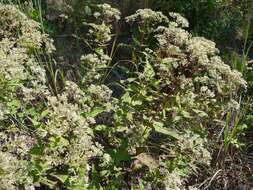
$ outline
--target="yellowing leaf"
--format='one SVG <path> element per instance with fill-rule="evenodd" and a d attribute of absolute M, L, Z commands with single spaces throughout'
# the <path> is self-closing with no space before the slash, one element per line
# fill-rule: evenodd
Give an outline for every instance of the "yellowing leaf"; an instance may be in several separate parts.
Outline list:
<path fill-rule="evenodd" d="M 149 167 L 149 169 L 157 169 L 159 166 L 156 160 L 154 159 L 149 155 L 145 153 L 142 153 L 138 155 L 135 157 L 137 159 L 143 164 Z"/>

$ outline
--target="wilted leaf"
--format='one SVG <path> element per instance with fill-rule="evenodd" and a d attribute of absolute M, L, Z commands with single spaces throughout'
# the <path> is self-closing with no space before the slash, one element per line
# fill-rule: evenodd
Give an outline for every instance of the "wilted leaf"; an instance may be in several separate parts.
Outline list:
<path fill-rule="evenodd" d="M 145 153 L 140 153 L 142 154 L 137 155 L 135 158 L 139 160 L 140 162 L 149 167 L 149 169 L 157 169 L 159 166 L 156 160 L 154 159 L 149 155 Z"/>

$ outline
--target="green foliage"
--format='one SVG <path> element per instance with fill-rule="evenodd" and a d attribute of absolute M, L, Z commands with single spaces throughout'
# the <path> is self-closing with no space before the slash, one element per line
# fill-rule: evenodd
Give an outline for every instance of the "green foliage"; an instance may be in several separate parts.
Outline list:
<path fill-rule="evenodd" d="M 189 185 L 192 176 L 197 176 L 200 170 L 207 175 L 211 166 L 213 153 L 219 150 L 226 156 L 233 147 L 241 147 L 240 137 L 244 134 L 246 126 L 243 122 L 245 109 L 242 100 L 247 84 L 242 75 L 251 76 L 247 65 L 238 65 L 240 58 L 234 55 L 234 70 L 223 62 L 215 43 L 202 37 L 196 37 L 187 31 L 189 25 L 188 20 L 177 13 L 171 12 L 167 15 L 148 9 L 140 9 L 124 19 L 131 33 L 127 44 L 120 43 L 121 12 L 107 4 L 95 4 L 95 1 L 57 1 L 53 3 L 49 1 L 42 5 L 37 1 L 27 5 L 19 2 L 19 6 L 0 4 L 0 171 L 0 189 L 20 190 L 25 189 L 109 189 L 144 189 L 189 190 L 198 189 L 201 185 Z M 62 32 L 62 25 L 74 27 L 68 30 L 68 35 L 72 35 L 76 40 L 69 43 L 80 42 L 82 49 L 76 54 L 72 64 L 64 62 L 69 56 L 64 54 L 63 62 L 59 57 L 52 41 L 45 32 L 51 31 L 53 36 Z M 207 1 L 200 11 L 218 9 L 218 1 Z M 191 9 L 192 2 L 188 1 L 177 6 L 178 1 L 174 1 L 175 8 Z M 119 54 L 128 50 L 127 59 Z M 56 29 L 50 27 L 55 23 L 59 24 Z M 121 88 L 120 92 L 115 92 L 116 87 Z M 49 13 L 42 8 L 48 6 Z M 246 53 L 243 62 L 246 63 Z"/>
<path fill-rule="evenodd" d="M 142 178 L 154 188 L 158 188 L 161 184 L 168 188 L 172 186 L 179 189 L 183 189 L 183 178 L 187 177 L 190 173 L 195 172 L 199 164 L 208 164 L 210 157 L 209 153 L 205 147 L 205 134 L 211 139 L 218 134 L 222 126 L 216 121 L 231 109 L 236 109 L 236 101 L 230 98 L 235 97 L 237 91 L 246 87 L 246 82 L 240 77 L 242 76 L 239 72 L 232 70 L 222 62 L 214 43 L 203 38 L 197 37 L 193 37 L 186 31 L 183 28 L 188 26 L 188 22 L 178 14 L 170 13 L 171 20 L 158 12 L 154 12 L 148 9 L 145 9 L 137 11 L 134 15 L 127 17 L 127 21 L 133 26 L 133 59 L 135 66 L 129 73 L 131 78 L 122 82 L 125 92 L 121 99 L 121 104 L 117 118 L 117 121 L 120 128 L 127 124 L 125 132 L 135 154 L 150 153 L 155 160 L 159 158 L 159 165 L 164 167 L 165 175 L 159 174 L 161 170 L 149 172 L 154 173 L 158 172 L 157 181 L 156 185 L 153 178 Z M 166 181 L 172 173 L 177 173 L 178 177 L 182 179 L 175 187 L 171 182 Z M 188 144 L 186 149 L 183 148 L 185 138 Z M 192 140 L 193 146 L 188 146 Z M 162 147 L 158 151 L 156 147 Z M 189 158 L 189 154 L 195 155 Z"/>
<path fill-rule="evenodd" d="M 228 42 L 228 37 L 236 32 L 237 29 L 241 27 L 239 23 L 244 22 L 244 17 L 247 13 L 247 9 L 250 9 L 250 1 L 245 0 L 241 1 L 215 0 L 173 0 L 164 1 L 166 0 L 153 1 L 151 0 L 150 5 L 152 8 L 163 11 L 165 13 L 169 11 L 177 12 L 185 16 L 190 22 L 190 26 L 192 31 L 197 34 L 202 35 L 210 39 L 216 40 L 221 43 L 225 43 Z"/>

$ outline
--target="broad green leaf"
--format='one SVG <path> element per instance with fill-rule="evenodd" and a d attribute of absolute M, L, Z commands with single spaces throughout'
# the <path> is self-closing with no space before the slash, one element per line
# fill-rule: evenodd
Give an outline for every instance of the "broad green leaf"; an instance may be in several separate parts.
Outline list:
<path fill-rule="evenodd" d="M 109 128 L 105 125 L 96 125 L 95 130 L 96 131 L 106 131 L 107 128 Z"/>
<path fill-rule="evenodd" d="M 34 119 L 35 118 L 30 118 L 31 123 L 32 121 L 33 126 L 38 127 L 39 127 L 41 123 L 36 120 L 36 118 Z"/>
<path fill-rule="evenodd" d="M 133 101 L 131 102 L 133 106 L 142 105 L 142 101 L 138 100 Z"/>
<path fill-rule="evenodd" d="M 59 140 L 59 144 L 64 146 L 68 146 L 69 145 L 69 141 L 66 139 L 62 137 L 60 137 Z"/>
<path fill-rule="evenodd" d="M 122 140 L 121 144 L 119 148 L 115 150 L 116 149 L 111 149 L 107 150 L 107 152 L 115 162 L 119 163 L 119 162 L 123 161 L 127 161 L 131 160 L 131 158 L 129 154 L 128 155 L 128 150 L 129 146 L 128 148 L 129 145 L 127 140 Z"/>
<path fill-rule="evenodd" d="M 131 112 L 127 112 L 126 117 L 129 121 L 133 121 L 133 113 Z"/>
<path fill-rule="evenodd" d="M 179 139 L 179 136 L 177 132 L 171 129 L 169 129 L 165 127 L 164 128 L 164 124 L 160 122 L 155 122 L 157 121 L 153 122 L 153 126 L 156 132 L 161 133 L 165 135 L 171 136 L 172 137 L 176 139 Z"/>
<path fill-rule="evenodd" d="M 182 110 L 181 113 L 184 118 L 186 118 L 191 119 L 192 117 L 189 112 Z"/>
<path fill-rule="evenodd" d="M 105 111 L 105 108 L 99 107 L 94 107 L 90 113 L 89 112 L 88 116 L 93 117 L 95 117 L 99 114 Z"/>
<path fill-rule="evenodd" d="M 69 176 L 67 175 L 54 174 L 51 176 L 53 176 L 59 180 L 63 183 L 64 183 L 68 180 Z"/>
<path fill-rule="evenodd" d="M 40 118 L 44 118 L 45 117 L 50 113 L 48 109 L 47 109 L 43 111 L 42 111 L 40 116 L 42 117 Z"/>
<path fill-rule="evenodd" d="M 129 92 L 126 92 L 121 98 L 122 102 L 129 103 L 131 103 L 132 99 L 130 96 Z"/>
<path fill-rule="evenodd" d="M 127 82 L 132 82 L 136 80 L 136 78 L 129 78 L 128 77 Z"/>
<path fill-rule="evenodd" d="M 203 111 L 195 109 L 192 110 L 201 117 L 208 117 L 208 114 Z"/>
<path fill-rule="evenodd" d="M 150 61 L 146 61 L 146 63 L 144 69 L 144 75 L 149 79 L 153 78 L 155 74 L 154 70 L 152 66 L 149 62 Z"/>
<path fill-rule="evenodd" d="M 44 148 L 41 144 L 40 146 L 37 146 L 30 150 L 30 154 L 33 155 L 42 155 L 44 150 Z"/>
<path fill-rule="evenodd" d="M 85 13 L 90 16 L 92 13 L 92 12 L 89 6 L 85 6 Z"/>

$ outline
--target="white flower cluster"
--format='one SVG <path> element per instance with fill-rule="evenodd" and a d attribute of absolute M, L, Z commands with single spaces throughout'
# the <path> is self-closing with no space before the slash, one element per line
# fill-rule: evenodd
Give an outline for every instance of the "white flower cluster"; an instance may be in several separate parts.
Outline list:
<path fill-rule="evenodd" d="M 200 136 L 189 131 L 186 131 L 186 132 L 180 139 L 178 144 L 181 150 L 181 152 L 188 152 L 192 160 L 191 161 L 192 163 L 199 164 L 209 165 L 211 160 L 211 156 L 209 151 L 205 148 L 206 143 L 207 143 L 206 139 L 201 138 Z"/>
<path fill-rule="evenodd" d="M 167 47 L 171 45 L 172 44 L 178 46 L 175 48 L 178 48 L 183 45 L 187 42 L 190 36 L 190 35 L 186 30 L 172 26 L 165 27 L 163 26 L 159 26 L 156 31 L 163 34 L 157 34 L 156 37 L 158 41 L 160 46 L 165 47 Z"/>
<path fill-rule="evenodd" d="M 26 67 L 28 67 L 30 69 L 32 77 L 33 76 L 35 76 L 35 78 L 34 78 L 37 82 L 42 84 L 46 84 L 47 81 L 46 80 L 47 76 L 46 78 L 46 70 L 40 65 L 38 63 L 36 64 L 35 58 L 32 57 L 32 58 L 27 61 L 26 63 Z"/>
<path fill-rule="evenodd" d="M 48 37 L 40 32 L 39 24 L 34 21 L 29 19 L 20 11 L 15 6 L 9 5 L 2 5 L 1 3 L 0 10 L 1 23 L 0 34 L 1 38 L 0 43 L 0 61 L 1 65 L 0 72 L 0 78 L 1 82 L 0 87 L 1 89 L 4 84 L 6 93 L 8 92 L 7 90 L 6 83 L 8 83 L 12 86 L 14 84 L 22 89 L 24 97 L 28 99 L 32 99 L 35 97 L 34 94 L 42 93 L 47 93 L 47 87 L 45 87 L 46 79 L 46 74 L 45 69 L 41 67 L 29 50 L 40 49 L 44 43 L 47 51 L 51 52 L 54 48 L 51 42 L 52 42 Z M 26 80 L 31 80 L 29 86 L 29 87 L 20 84 Z"/>
<path fill-rule="evenodd" d="M 89 64 L 97 66 L 98 65 L 101 63 L 101 60 L 99 59 L 97 54 L 88 54 L 86 55 L 81 57 L 81 61 L 85 64 Z"/>
<path fill-rule="evenodd" d="M 90 127 L 90 123 L 95 122 L 95 118 L 86 118 L 84 115 L 89 113 L 91 109 L 87 104 L 86 95 L 74 82 L 66 81 L 66 88 L 62 93 L 57 96 L 53 95 L 52 91 L 48 85 L 47 80 L 46 72 L 42 65 L 36 59 L 31 50 L 36 49 L 42 50 L 47 43 L 52 45 L 50 39 L 45 35 L 41 34 L 40 29 L 38 24 L 30 20 L 14 6 L 0 4 L 0 15 L 1 19 L 0 38 L 0 92 L 3 97 L 0 101 L 0 137 L 1 141 L 0 148 L 0 181 L 1 185 L 0 189 L 9 189 L 18 190 L 19 185 L 28 190 L 34 189 L 31 173 L 32 167 L 26 167 L 36 162 L 43 165 L 45 173 L 41 174 L 46 176 L 48 171 L 55 170 L 56 172 L 56 167 L 65 167 L 69 169 L 69 173 L 70 183 L 77 184 L 86 179 L 81 176 L 88 176 L 86 169 L 89 159 L 94 156 L 101 155 L 101 146 L 92 142 L 93 135 Z M 100 55 L 97 62 L 89 56 L 85 57 L 90 67 L 93 64 L 106 64 L 109 59 L 108 56 Z M 112 92 L 102 86 L 98 95 L 107 100 Z M 43 148 L 39 156 L 30 154 L 30 151 L 39 146 L 38 137 L 40 138 Z M 53 46 L 45 50 L 52 51 Z M 9 102 L 15 105 L 8 107 Z M 8 114 L 12 111 L 12 117 Z M 85 183 L 88 181 L 87 177 Z"/>
<path fill-rule="evenodd" d="M 100 80 L 102 76 L 100 72 L 101 71 L 107 67 L 109 61 L 111 60 L 109 56 L 105 54 L 97 55 L 99 54 L 87 54 L 89 55 L 82 56 L 81 59 L 82 64 L 86 72 L 84 77 L 83 78 L 83 82 L 86 83 L 90 84 Z"/>
<path fill-rule="evenodd" d="M 169 12 L 170 17 L 172 17 L 175 21 L 176 22 L 172 24 L 176 26 L 176 27 L 180 27 L 185 28 L 189 27 L 189 23 L 188 20 L 183 17 L 178 13 L 171 12 L 170 14 Z"/>
<path fill-rule="evenodd" d="M 206 165 L 210 165 L 211 157 L 209 151 L 205 148 L 206 140 L 195 134 L 189 131 L 186 131 L 186 133 L 181 135 L 178 143 L 177 148 L 179 148 L 179 150 L 172 150 L 172 155 L 174 152 L 176 153 L 180 152 L 190 160 L 189 163 L 187 163 L 190 167 L 194 167 L 193 170 L 195 169 L 196 165 L 202 164 Z M 171 172 L 166 172 L 164 180 L 165 189 L 168 190 L 184 190 L 193 189 L 197 190 L 197 188 L 191 187 L 186 187 L 185 184 L 186 178 L 188 174 L 178 170 L 178 167 Z M 179 158 L 182 159 L 182 157 Z"/>
<path fill-rule="evenodd" d="M 35 100 L 40 97 L 40 98 L 44 98 L 51 95 L 51 93 L 47 86 L 39 83 L 36 81 L 32 81 L 29 87 L 24 86 L 20 86 L 20 91 L 23 97 L 22 100 L 23 101 L 27 103 Z"/>
<path fill-rule="evenodd" d="M 100 4 L 96 6 L 99 8 L 102 15 L 102 17 L 107 23 L 116 22 L 120 20 L 121 13 L 118 9 L 111 7 L 111 5 L 104 3 L 105 4 Z M 99 13 L 100 12 L 95 12 L 97 13 L 94 13 L 97 18 Z"/>
<path fill-rule="evenodd" d="M 201 96 L 202 94 L 204 97 L 213 98 L 215 97 L 214 91 L 213 93 L 207 86 L 202 86 L 200 89 Z"/>
<path fill-rule="evenodd" d="M 83 117 L 84 111 L 90 111 L 89 107 L 84 105 L 85 101 L 81 101 L 85 98 L 85 93 L 81 91 L 77 85 L 71 81 L 67 81 L 66 88 L 62 94 L 57 96 L 47 96 L 48 104 L 44 112 L 48 113 L 45 118 L 46 122 L 44 126 L 36 130 L 36 134 L 42 139 L 45 144 L 44 147 L 43 158 L 39 161 L 50 168 L 65 166 L 67 166 L 71 175 L 71 183 L 76 184 L 80 183 L 81 175 L 87 176 L 87 173 L 83 174 L 85 168 L 87 167 L 88 161 L 92 157 L 101 155 L 101 145 L 92 143 L 92 131 L 89 125 L 91 119 Z M 84 106 L 86 110 L 83 110 Z"/>
<path fill-rule="evenodd" d="M 18 46 L 27 48 L 36 49 L 42 48 L 42 46 L 45 42 L 46 46 L 46 51 L 51 52 L 55 49 L 53 45 L 52 46 L 53 41 L 48 39 L 47 35 L 42 34 L 39 30 L 40 30 L 40 24 L 28 18 L 25 14 L 18 10 L 18 8 L 12 5 L 8 5 L 0 4 L 0 19 L 1 17 L 0 26 L 1 24 L 0 33 L 0 37 L 3 38 L 3 37 L 8 38 L 13 40 L 15 39 Z"/>
<path fill-rule="evenodd" d="M 168 18 L 163 14 L 161 12 L 157 12 L 153 11 L 150 9 L 140 9 L 136 11 L 136 13 L 130 16 L 126 17 L 126 22 L 129 23 L 136 23 L 134 22 L 141 23 L 147 23 L 153 26 L 158 24 L 167 23 L 169 22 Z"/>
<path fill-rule="evenodd" d="M 183 182 L 182 178 L 179 174 L 178 172 L 174 171 L 171 173 L 166 174 L 165 180 L 164 181 L 165 189 L 168 190 L 183 190 Z"/>
<path fill-rule="evenodd" d="M 28 163 L 25 161 L 22 162 L 12 154 L 0 151 L 0 182 L 1 186 L 0 189 L 17 190 L 19 190 L 18 185 L 18 183 L 22 183 L 25 184 L 25 189 L 30 190 L 35 190 L 35 186 L 33 184 L 33 180 L 28 174 Z"/>
<path fill-rule="evenodd" d="M 225 93 L 229 88 L 231 92 L 232 90 L 236 92 L 238 88 L 243 87 L 245 90 L 247 87 L 247 82 L 243 79 L 242 75 L 243 74 L 236 70 L 233 70 L 227 65 L 223 62 L 219 56 L 213 56 L 207 66 L 208 70 L 209 68 L 210 75 L 220 87 L 222 89 L 226 89 L 222 92 Z"/>
<path fill-rule="evenodd" d="M 71 81 L 66 81 L 65 88 L 67 96 L 70 100 L 74 102 L 78 102 L 81 103 L 81 100 L 84 94 L 84 92 L 79 88 L 77 84 Z"/>
<path fill-rule="evenodd" d="M 210 56 L 214 55 L 220 51 L 216 48 L 216 46 L 215 42 L 208 40 L 202 37 L 194 37 L 187 41 L 187 49 L 191 54 L 191 56 L 195 58 L 204 57 L 209 58 L 206 56 Z"/>
<path fill-rule="evenodd" d="M 227 109 L 230 110 L 239 110 L 240 108 L 240 104 L 236 101 L 232 99 L 231 99 L 229 103 L 228 101 Z"/>
<path fill-rule="evenodd" d="M 110 6 L 109 4 L 101 4 L 97 5 L 98 10 L 99 8 L 98 12 L 96 12 L 92 15 L 96 18 L 96 22 L 92 23 L 87 23 L 85 22 L 83 23 L 91 28 L 88 31 L 91 38 L 91 40 L 94 44 L 95 41 L 95 45 L 102 46 L 106 45 L 112 38 L 112 32 L 114 27 L 113 27 L 115 23 L 120 20 L 120 16 L 121 14 L 119 10 Z"/>
<path fill-rule="evenodd" d="M 145 89 L 150 97 L 141 111 L 139 110 L 131 114 L 130 122 L 135 121 L 135 123 L 127 126 L 128 128 L 139 129 L 146 121 L 157 120 L 163 121 L 164 127 L 174 127 L 181 132 L 179 140 L 168 147 L 172 152 L 175 152 L 175 159 L 167 160 L 162 160 L 160 164 L 183 164 L 184 165 L 181 173 L 187 174 L 191 173 L 200 165 L 209 165 L 211 160 L 210 152 L 206 149 L 207 145 L 206 139 L 190 131 L 198 126 L 201 131 L 204 128 L 209 135 L 214 133 L 208 130 L 215 119 L 220 119 L 222 113 L 232 109 L 238 109 L 240 105 L 233 98 L 238 91 L 247 87 L 247 83 L 243 78 L 241 73 L 233 70 L 226 64 L 222 61 L 215 43 L 202 37 L 193 37 L 190 33 L 185 30 L 189 25 L 188 21 L 180 15 L 176 13 L 170 13 L 170 19 L 160 13 L 147 9 L 140 9 L 133 15 L 126 18 L 128 23 L 135 23 L 136 30 L 134 34 L 142 44 L 149 45 L 149 39 L 155 37 L 158 42 L 152 52 L 153 53 L 145 52 L 148 56 L 144 63 L 141 59 L 142 67 L 148 67 L 152 74 L 151 79 L 141 73 L 136 72 L 137 78 L 133 83 L 141 89 Z M 167 189 L 186 189 L 183 183 L 187 176 L 183 176 L 176 172 L 171 174 L 169 171 L 168 178 L 164 182 Z M 146 130 L 147 137 L 142 136 L 140 137 L 150 144 L 149 139 L 150 133 Z M 147 39 L 137 37 L 142 35 L 149 34 Z M 164 107 L 159 103 L 158 99 L 166 102 Z M 160 89 L 159 92 L 151 90 L 147 90 L 147 86 L 153 89 Z M 130 135 L 134 140 L 139 134 L 135 133 L 136 136 Z M 181 153 L 178 160 L 176 155 L 179 151 Z M 161 157 L 167 157 L 166 153 L 161 155 Z M 142 98 L 140 103 L 144 104 Z M 160 111 L 163 113 L 161 117 Z M 176 146 L 176 150 L 172 149 Z"/>
<path fill-rule="evenodd" d="M 47 130 L 49 134 L 54 135 L 63 136 L 67 133 L 71 131 L 75 134 L 79 132 L 79 131 L 75 132 L 75 130 L 76 126 L 80 126 L 84 127 L 88 125 L 87 124 L 84 118 L 80 116 L 81 115 L 77 112 L 79 111 L 78 105 L 75 105 L 71 103 L 68 103 L 68 100 L 65 94 L 62 95 L 58 97 L 48 97 L 49 102 L 48 103 L 52 110 L 49 114 L 52 114 L 52 120 L 48 121 L 48 128 Z M 65 118 L 62 121 L 61 118 Z"/>
<path fill-rule="evenodd" d="M 183 185 L 184 180 L 181 175 L 177 171 L 170 172 L 168 172 L 168 175 L 167 173 L 164 181 L 165 189 L 166 190 L 198 190 L 198 188 L 192 187 L 193 186 L 185 187 L 184 188 L 184 183 Z"/>
<path fill-rule="evenodd" d="M 89 32 L 90 34 L 97 43 L 102 44 L 108 43 L 111 39 L 111 27 L 105 24 L 106 23 L 99 24 L 89 23 L 91 24 L 87 24 L 91 27 L 89 30 Z"/>
<path fill-rule="evenodd" d="M 7 39 L 9 38 L 5 38 L 0 41 L 0 62 L 1 66 L 0 71 L 0 78 L 1 80 L 0 89 L 2 84 L 6 87 L 6 83 L 16 83 L 16 87 L 20 87 L 25 99 L 30 100 L 36 98 L 35 94 L 48 94 L 48 89 L 45 85 L 47 81 L 46 80 L 46 72 L 44 68 L 37 62 L 33 56 L 29 54 L 27 49 L 22 47 L 15 47 L 16 41 Z M 29 87 L 20 84 L 25 80 L 30 80 Z M 7 94 L 7 89 L 5 89 L 5 90 Z"/>
<path fill-rule="evenodd" d="M 107 101 L 106 102 L 110 100 L 111 98 L 112 92 L 107 86 L 103 85 L 93 85 L 93 84 L 88 88 L 88 92 L 90 93 L 97 98 L 103 101 Z"/>
<path fill-rule="evenodd" d="M 27 78 L 27 74 L 26 74 L 24 65 L 26 60 L 28 57 L 26 53 L 26 50 L 22 48 L 15 48 L 15 42 L 9 40 L 9 39 L 6 38 L 0 41 L 0 62 L 1 66 L 0 71 L 0 75 L 4 80 L 8 80 L 8 81 L 12 80 L 16 81 L 19 80 L 23 80 Z"/>
<path fill-rule="evenodd" d="M 202 37 L 193 37 L 185 30 L 182 28 L 188 26 L 188 22 L 178 14 L 174 13 L 170 13 L 170 16 L 174 19 L 177 24 L 173 23 L 175 21 L 169 22 L 168 26 L 159 26 L 156 30 L 156 37 L 159 43 L 159 45 L 156 51 L 157 56 L 157 60 L 154 65 L 156 69 L 156 72 L 160 79 L 160 81 L 169 85 L 173 85 L 173 83 L 180 84 L 181 91 L 186 91 L 180 95 L 182 99 L 189 99 L 182 96 L 189 94 L 188 91 L 192 91 L 195 95 L 195 107 L 197 106 L 197 101 L 202 101 L 202 105 L 214 105 L 219 101 L 218 97 L 222 94 L 223 98 L 219 100 L 225 104 L 229 102 L 231 92 L 236 92 L 241 88 L 246 88 L 248 83 L 243 79 L 241 73 L 232 69 L 222 61 L 221 57 L 218 55 L 219 51 L 216 47 L 215 43 Z M 192 84 L 190 85 L 184 85 L 186 84 Z"/>

